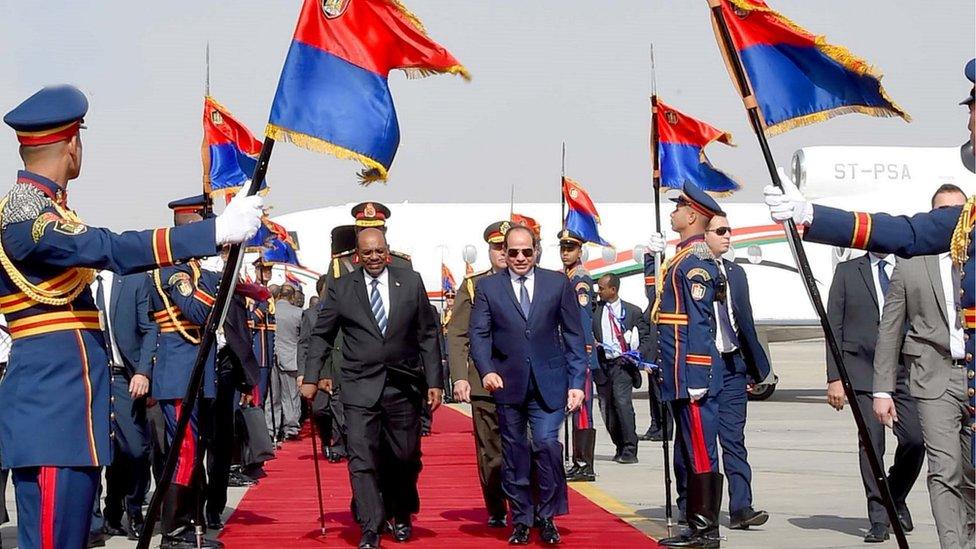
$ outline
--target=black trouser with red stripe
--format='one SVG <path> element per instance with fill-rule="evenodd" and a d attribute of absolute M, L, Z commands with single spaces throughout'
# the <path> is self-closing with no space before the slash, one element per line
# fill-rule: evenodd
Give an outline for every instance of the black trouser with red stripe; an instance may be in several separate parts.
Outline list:
<path fill-rule="evenodd" d="M 200 460 L 203 450 L 199 434 L 199 404 L 192 412 L 182 444 L 177 448 L 172 445 L 179 416 L 182 409 L 182 399 L 158 401 L 166 421 L 166 435 L 169 451 L 178 451 L 179 456 L 175 473 L 164 503 L 161 515 L 161 527 L 164 536 L 175 536 L 192 531 L 192 525 L 199 513 L 205 482 Z"/>
<path fill-rule="evenodd" d="M 718 472 L 717 436 L 718 432 L 718 401 L 709 394 L 695 401 L 688 399 L 678 399 L 671 402 L 676 426 L 676 450 L 683 459 L 689 473 L 696 474 Z"/>

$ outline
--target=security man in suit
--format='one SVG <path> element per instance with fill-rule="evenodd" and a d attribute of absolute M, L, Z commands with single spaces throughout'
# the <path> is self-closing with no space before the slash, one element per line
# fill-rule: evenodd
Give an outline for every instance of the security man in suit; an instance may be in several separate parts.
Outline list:
<path fill-rule="evenodd" d="M 504 528 L 506 524 L 507 505 L 502 486 L 502 450 L 495 402 L 490 393 L 483 387 L 479 373 L 470 357 L 469 325 L 471 312 L 479 281 L 490 275 L 500 271 L 507 266 L 503 236 L 511 225 L 510 221 L 498 221 L 488 226 L 482 235 L 489 247 L 488 258 L 492 268 L 466 277 L 458 289 L 447 330 L 448 358 L 455 400 L 459 402 L 470 402 L 480 483 L 488 517 L 488 526 L 494 528 Z"/>
<path fill-rule="evenodd" d="M 155 356 L 152 374 L 151 396 L 158 402 L 166 422 L 167 445 L 170 451 L 177 451 L 180 457 L 173 481 L 165 497 L 161 519 L 163 537 L 161 547 L 174 549 L 196 547 L 193 526 L 199 519 L 198 507 L 203 500 L 204 483 L 200 410 L 212 407 L 212 402 L 201 403 L 191 411 L 191 419 L 181 445 L 177 448 L 172 445 L 179 416 L 183 411 L 182 404 L 198 352 L 203 327 L 214 304 L 220 274 L 200 268 L 200 261 L 191 260 L 185 263 L 155 270 L 151 273 L 150 314 L 158 326 L 159 335 L 156 342 L 145 341 L 144 348 L 155 344 Z M 207 215 L 205 197 L 201 196 L 171 202 L 169 206 L 174 212 L 174 225 L 178 227 L 200 223 Z M 202 396 L 205 401 L 213 401 L 217 392 L 216 349 L 212 347 L 204 369 Z M 205 547 L 220 547 L 219 541 L 205 540 Z"/>
<path fill-rule="evenodd" d="M 662 398 L 670 403 L 676 425 L 676 447 L 688 471 L 688 488 L 687 516 L 689 530 L 677 536 L 659 541 L 663 546 L 719 548 L 719 512 L 721 507 L 723 476 L 718 471 L 717 439 L 719 422 L 718 396 L 722 389 L 721 357 L 715 345 L 716 324 L 713 306 L 719 287 L 719 271 L 703 238 L 709 221 L 714 215 L 724 215 L 718 204 L 695 184 L 686 181 L 671 217 L 671 227 L 681 238 L 675 254 L 663 268 L 651 314 L 658 333 L 658 361 L 662 377 Z M 664 252 L 664 239 L 659 234 L 651 242 L 651 253 Z"/>
<path fill-rule="evenodd" d="M 387 230 L 386 221 L 391 215 L 389 208 L 378 202 L 365 202 L 355 205 L 351 210 L 351 214 L 355 220 L 353 225 L 356 232 L 366 228 L 377 228 L 385 233 Z M 333 251 L 333 258 L 329 271 L 325 274 L 335 279 L 352 272 L 359 266 L 359 259 L 355 249 L 355 242 L 353 241 L 352 246 L 338 252 Z M 389 250 L 389 265 L 396 267 L 413 269 L 410 255 L 401 252 Z"/>
<path fill-rule="evenodd" d="M 593 294 L 593 280 L 583 265 L 582 258 L 582 249 L 585 239 L 576 232 L 563 228 L 557 235 L 560 247 L 560 256 L 565 273 L 570 280 L 575 292 L 579 306 L 586 348 L 585 349 L 588 367 L 585 373 L 583 405 L 574 412 L 572 417 L 573 433 L 573 447 L 572 458 L 573 464 L 566 474 L 568 482 L 584 481 L 589 482 L 595 481 L 594 461 L 596 434 L 592 416 L 593 404 L 593 374 L 600 369 L 594 347 L 594 335 L 590 327 L 592 323 L 595 302 Z"/>
<path fill-rule="evenodd" d="M 123 275 L 190 258 L 215 254 L 220 243 L 244 241 L 256 232 L 260 217 L 261 197 L 235 199 L 218 219 L 183 227 L 116 233 L 84 224 L 67 203 L 67 184 L 81 174 L 82 146 L 79 132 L 89 104 L 83 94 L 71 85 L 41 89 L 4 116 L 4 122 L 16 131 L 24 166 L 0 206 L 0 312 L 5 316 L 12 341 L 10 359 L 0 386 L 0 451 L 14 481 L 18 509 L 18 546 L 23 547 L 84 547 L 88 540 L 94 494 L 102 467 L 111 461 L 109 364 L 103 330 L 104 322 L 88 289 L 97 269 L 109 269 Z M 51 398 L 24 398 L 25 391 Z"/>

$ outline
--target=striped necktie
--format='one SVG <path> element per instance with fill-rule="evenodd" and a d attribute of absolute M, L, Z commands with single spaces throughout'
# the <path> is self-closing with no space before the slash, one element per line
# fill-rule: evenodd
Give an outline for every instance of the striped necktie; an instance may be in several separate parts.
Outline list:
<path fill-rule="evenodd" d="M 385 336 L 387 325 L 387 318 L 383 302 L 378 287 L 380 281 L 374 278 L 371 282 L 371 286 L 370 301 L 372 312 L 376 320 L 382 334 Z"/>

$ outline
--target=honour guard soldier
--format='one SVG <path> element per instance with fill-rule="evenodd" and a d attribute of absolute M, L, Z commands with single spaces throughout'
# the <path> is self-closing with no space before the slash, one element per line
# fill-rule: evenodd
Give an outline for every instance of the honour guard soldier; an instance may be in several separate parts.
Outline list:
<path fill-rule="evenodd" d="M 254 388 L 254 402 L 262 407 L 266 398 L 271 366 L 273 366 L 276 323 L 274 317 L 274 297 L 265 301 L 250 301 L 249 326 L 252 330 L 253 338 L 253 351 L 260 369 L 259 385 Z M 254 261 L 256 283 L 263 286 L 268 287 L 271 278 L 273 263 L 266 261 L 262 256 Z M 272 432 L 272 438 L 276 438 L 276 434 Z"/>
<path fill-rule="evenodd" d="M 582 262 L 582 246 L 585 240 L 582 236 L 568 229 L 563 229 L 558 234 L 560 249 L 560 257 L 564 267 L 564 271 L 571 282 L 577 297 L 586 347 L 585 351 L 588 363 L 588 368 L 585 373 L 584 394 L 583 404 L 573 414 L 573 450 L 572 455 L 573 465 L 567 472 L 567 481 L 595 481 L 594 458 L 596 435 L 592 417 L 593 391 L 593 375 L 599 368 L 594 346 L 594 335 L 591 329 L 594 303 L 593 294 L 593 280 Z"/>
<path fill-rule="evenodd" d="M 199 410 L 211 407 L 210 402 L 201 402 L 192 410 L 187 432 L 179 448 L 173 447 L 172 441 L 198 351 L 203 327 L 215 301 L 220 274 L 201 268 L 199 261 L 191 260 L 181 264 L 158 269 L 149 274 L 153 290 L 150 294 L 151 316 L 160 329 L 156 342 L 143 342 L 156 348 L 152 373 L 151 395 L 158 403 L 165 419 L 167 446 L 180 454 L 173 482 L 165 496 L 162 514 L 162 548 L 196 548 L 193 525 L 198 519 L 197 508 L 202 496 L 204 477 L 201 468 L 202 453 Z M 200 223 L 208 214 L 206 196 L 200 195 L 170 202 L 169 206 L 174 212 L 174 223 L 177 227 Z M 204 371 L 201 397 L 208 401 L 216 398 L 216 348 L 211 348 Z M 218 547 L 217 542 L 205 539 L 203 547 Z"/>
<path fill-rule="evenodd" d="M 391 215 L 389 208 L 379 202 L 363 202 L 352 207 L 351 214 L 355 220 L 354 225 L 356 232 L 366 228 L 377 228 L 386 233 L 386 221 Z M 340 253 L 333 253 L 333 260 L 328 273 L 334 280 L 353 271 L 358 265 L 359 260 L 355 248 L 355 236 L 353 235 L 351 246 Z M 410 255 L 390 249 L 389 254 L 389 264 L 393 266 L 413 269 Z M 320 297 L 324 297 L 324 293 Z"/>
<path fill-rule="evenodd" d="M 67 204 L 67 183 L 81 174 L 82 146 L 79 131 L 88 106 L 85 96 L 73 86 L 43 88 L 7 114 L 3 121 L 16 131 L 24 166 L 8 194 L 0 202 L 0 313 L 5 315 L 12 340 L 10 359 L 0 387 L 0 445 L 5 467 L 11 469 L 18 505 L 18 546 L 23 547 L 85 547 L 88 540 L 94 494 L 102 468 L 111 462 L 109 372 L 101 318 L 89 290 L 96 269 L 108 269 L 121 274 L 143 271 L 193 257 L 216 254 L 219 244 L 244 241 L 256 232 L 260 215 L 261 197 L 243 198 L 233 201 L 219 218 L 183 227 L 116 233 L 85 225 Z M 24 398 L 28 393 L 52 398 Z"/>
<path fill-rule="evenodd" d="M 469 322 L 478 282 L 485 277 L 506 268 L 507 263 L 504 244 L 504 235 L 512 224 L 508 221 L 499 221 L 488 226 L 484 232 L 484 240 L 489 246 L 490 269 L 466 277 L 458 289 L 451 312 L 451 320 L 447 327 L 447 341 L 450 376 L 453 381 L 453 398 L 459 402 L 470 402 L 480 483 L 488 515 L 488 526 L 494 528 L 505 528 L 507 511 L 505 494 L 502 489 L 502 448 L 495 403 L 490 393 L 483 387 L 481 377 L 469 356 Z"/>
<path fill-rule="evenodd" d="M 722 499 L 723 477 L 718 471 L 717 437 L 718 431 L 718 394 L 721 389 L 722 376 L 716 373 L 720 360 L 715 341 L 715 322 L 713 305 L 718 291 L 719 273 L 711 252 L 703 238 L 710 219 L 716 215 L 724 215 L 717 203 L 696 185 L 686 181 L 671 217 L 671 226 L 682 237 L 675 254 L 663 268 L 651 314 L 652 323 L 658 327 L 658 363 L 661 370 L 663 400 L 671 403 L 676 425 L 676 450 L 683 459 L 687 473 L 687 519 L 690 529 L 678 536 L 661 540 L 662 546 L 719 548 L 719 513 Z M 663 238 L 657 235 L 651 242 L 651 253 L 663 252 Z"/>

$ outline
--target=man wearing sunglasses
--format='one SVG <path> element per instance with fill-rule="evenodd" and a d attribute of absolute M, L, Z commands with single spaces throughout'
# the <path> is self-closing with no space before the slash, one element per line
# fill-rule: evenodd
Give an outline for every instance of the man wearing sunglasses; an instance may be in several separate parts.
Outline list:
<path fill-rule="evenodd" d="M 592 323 L 594 302 L 593 297 L 593 280 L 583 265 L 582 258 L 582 248 L 585 238 L 574 231 L 563 229 L 558 234 L 560 249 L 560 258 L 564 266 L 564 270 L 574 289 L 579 307 L 581 322 L 584 328 L 585 347 L 588 365 L 585 375 L 583 404 L 573 415 L 573 446 L 572 457 L 573 465 L 567 472 L 567 481 L 572 482 L 582 481 L 587 482 L 595 481 L 594 462 L 596 435 L 592 417 L 593 376 L 599 368 L 594 351 L 594 336 L 591 330 L 587 329 Z"/>
<path fill-rule="evenodd" d="M 676 453 L 687 471 L 687 521 L 690 529 L 677 536 L 661 540 L 660 544 L 673 547 L 720 547 L 718 515 L 721 507 L 723 476 L 719 473 L 716 441 L 719 422 L 718 397 L 722 389 L 721 358 L 715 342 L 716 326 L 714 304 L 719 285 L 719 271 L 704 236 L 711 218 L 724 214 L 713 198 L 692 183 L 686 182 L 679 197 L 673 199 L 677 204 L 670 218 L 672 228 L 681 238 L 674 256 L 663 266 L 659 282 L 661 288 L 651 310 L 651 320 L 657 327 L 662 400 L 670 402 L 676 426 Z M 650 252 L 664 252 L 664 239 L 660 234 L 651 238 Z"/>
<path fill-rule="evenodd" d="M 515 545 L 527 545 L 534 515 L 538 517 L 542 542 L 553 546 L 561 541 L 553 518 L 568 512 L 566 479 L 562 463 L 562 448 L 558 436 L 566 414 L 579 408 L 584 398 L 583 390 L 587 366 L 585 343 L 577 298 L 570 280 L 562 273 L 535 267 L 538 238 L 529 228 L 516 224 L 505 233 L 507 268 L 482 280 L 478 285 L 470 323 L 470 354 L 486 388 L 495 399 L 504 455 L 503 486 L 511 508 L 514 527 L 508 543 Z"/>
<path fill-rule="evenodd" d="M 722 465 L 728 479 L 730 528 L 743 529 L 764 524 L 768 519 L 768 512 L 754 510 L 752 506 L 751 475 L 744 438 L 748 397 L 746 384 L 755 384 L 767 378 L 770 372 L 770 364 L 764 349 L 760 344 L 753 319 L 748 283 L 744 269 L 733 261 L 723 259 L 731 246 L 732 230 L 726 217 L 717 214 L 710 221 L 705 233 L 705 241 L 715 258 L 719 271 L 716 286 L 716 298 L 713 305 L 716 322 L 715 343 L 721 357 L 720 370 L 722 389 L 716 396 L 719 414 L 718 437 L 722 450 Z M 686 495 L 685 484 L 686 472 L 683 462 L 675 460 L 679 509 L 685 511 Z"/>
<path fill-rule="evenodd" d="M 488 256 L 491 269 L 466 277 L 458 290 L 447 331 L 448 359 L 453 388 L 453 397 L 460 402 L 470 402 L 480 483 L 488 515 L 488 526 L 492 528 L 502 528 L 506 526 L 507 507 L 502 486 L 502 448 L 495 403 L 491 395 L 482 385 L 481 378 L 469 355 L 469 324 L 473 302 L 481 281 L 487 276 L 504 270 L 506 266 L 504 235 L 511 225 L 510 221 L 501 221 L 490 224 L 485 230 L 483 236 L 489 247 Z"/>

